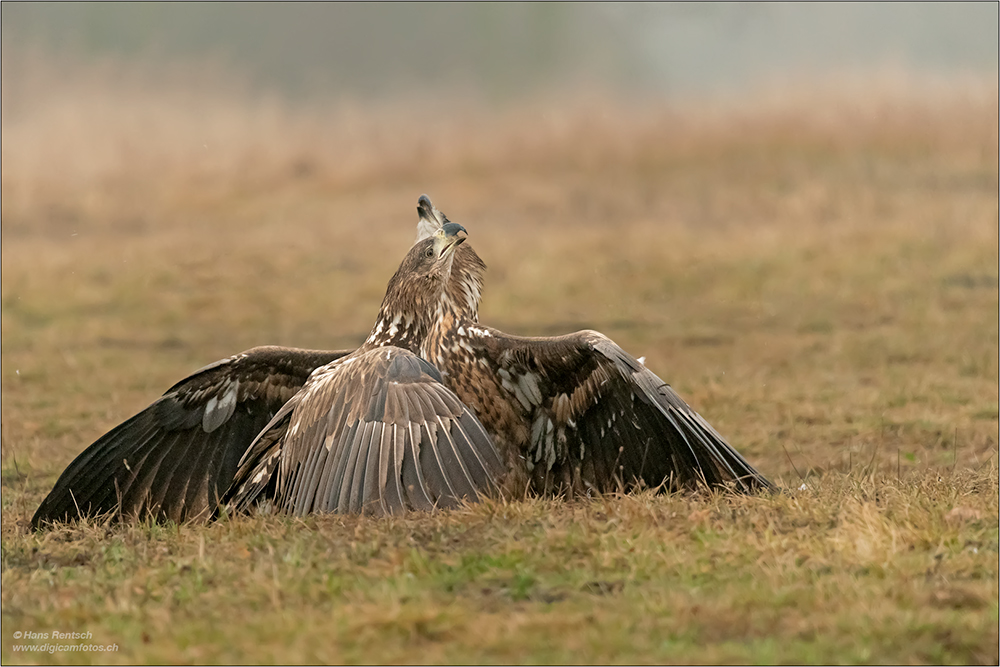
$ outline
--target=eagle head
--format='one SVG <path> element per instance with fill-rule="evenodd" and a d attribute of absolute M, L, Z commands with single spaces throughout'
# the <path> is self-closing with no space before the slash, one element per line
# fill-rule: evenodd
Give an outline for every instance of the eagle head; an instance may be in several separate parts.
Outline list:
<path fill-rule="evenodd" d="M 366 344 L 374 346 L 395 345 L 411 349 L 418 347 L 432 324 L 438 317 L 442 302 L 446 300 L 446 291 L 456 250 L 468 237 L 464 227 L 456 223 L 445 222 L 428 237 L 414 244 L 389 282 L 379 315 Z"/>
<path fill-rule="evenodd" d="M 466 244 L 455 251 L 455 257 L 446 289 L 446 308 L 450 308 L 456 316 L 478 322 L 478 306 L 480 302 L 486 265 L 470 245 Z M 434 206 L 429 197 L 425 194 L 419 197 L 418 204 L 417 244 L 431 237 L 450 222 L 445 214 Z"/>

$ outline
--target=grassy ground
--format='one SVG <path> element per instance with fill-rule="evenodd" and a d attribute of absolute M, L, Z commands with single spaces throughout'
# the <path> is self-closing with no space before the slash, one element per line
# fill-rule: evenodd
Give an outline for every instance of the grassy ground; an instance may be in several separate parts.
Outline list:
<path fill-rule="evenodd" d="M 727 105 L 628 106 L 597 97 L 492 111 L 419 99 L 410 105 L 290 107 L 279 102 L 94 75 L 63 80 L 42 70 L 32 79 L 4 76 L 2 231 L 2 658 L 4 662 L 972 662 L 998 661 L 998 194 L 997 84 L 969 81 L 948 85 L 906 82 L 777 94 Z M 347 517 L 239 518 L 208 526 L 76 525 L 30 534 L 25 523 L 66 463 L 99 435 L 149 403 L 173 382 L 209 361 L 264 343 L 333 348 L 357 345 L 369 330 L 387 281 L 415 234 L 415 199 L 423 191 L 463 226 L 490 267 L 481 319 L 515 334 L 556 334 L 587 327 L 603 331 L 665 378 L 751 461 L 790 491 L 774 497 L 646 496 L 489 503 L 454 512 L 380 520 Z M 114 653 L 21 654 L 15 633 L 91 632 L 90 639 L 43 643 L 117 644 Z"/>

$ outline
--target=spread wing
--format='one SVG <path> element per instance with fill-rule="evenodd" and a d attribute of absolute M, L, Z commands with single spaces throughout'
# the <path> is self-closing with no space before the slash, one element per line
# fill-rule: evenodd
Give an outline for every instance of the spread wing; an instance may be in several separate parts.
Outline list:
<path fill-rule="evenodd" d="M 300 515 L 320 511 L 385 515 L 415 509 L 455 506 L 461 498 L 473 499 L 495 488 L 504 465 L 480 422 L 442 382 L 436 367 L 402 348 L 382 347 L 356 354 L 318 370 L 303 389 L 278 412 L 244 457 L 233 485 L 224 502 L 240 512 L 269 499 L 278 510 Z"/>
<path fill-rule="evenodd" d="M 456 350 L 468 349 L 468 357 L 461 366 L 495 374 L 495 394 L 482 399 L 458 392 L 474 407 L 491 432 L 506 419 L 523 420 L 521 449 L 535 490 L 549 492 L 560 488 L 614 490 L 641 484 L 654 488 L 665 482 L 671 488 L 689 488 L 701 485 L 733 485 L 744 492 L 773 486 L 662 380 L 601 333 L 589 331 L 553 338 L 526 338 L 510 336 L 486 327 L 472 327 Z M 477 381 L 472 375 L 451 381 L 453 386 Z M 496 425 L 478 409 L 479 404 L 498 421 Z"/>
<path fill-rule="evenodd" d="M 171 387 L 160 399 L 98 439 L 68 466 L 32 518 L 32 525 L 112 512 L 118 515 L 164 518 L 179 522 L 199 517 L 208 518 L 233 479 L 239 459 L 277 410 L 302 387 L 314 369 L 349 354 L 349 350 L 326 352 L 277 347 L 258 347 L 205 367 Z"/>

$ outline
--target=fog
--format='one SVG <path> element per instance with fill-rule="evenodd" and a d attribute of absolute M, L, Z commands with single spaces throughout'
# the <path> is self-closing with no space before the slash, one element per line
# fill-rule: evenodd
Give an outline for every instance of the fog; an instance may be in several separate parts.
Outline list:
<path fill-rule="evenodd" d="M 212 63 L 248 85 L 277 91 L 290 97 L 398 96 L 420 91 L 431 94 L 458 90 L 498 101 L 586 86 L 621 93 L 668 96 L 738 90 L 775 80 L 813 78 L 891 68 L 946 77 L 966 72 L 996 72 L 998 59 L 998 3 L 940 3 L 779 3 L 571 4 L 333 3 L 2 3 L 2 23 L 5 75 L 16 72 L 23 53 L 48 53 L 79 62 L 113 59 L 158 63 Z"/>

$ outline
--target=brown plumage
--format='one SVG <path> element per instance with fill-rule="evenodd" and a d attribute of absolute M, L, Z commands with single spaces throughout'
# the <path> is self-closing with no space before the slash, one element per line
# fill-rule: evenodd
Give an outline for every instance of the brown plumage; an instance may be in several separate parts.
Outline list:
<path fill-rule="evenodd" d="M 253 439 L 287 400 L 300 389 L 314 369 L 349 354 L 350 350 L 320 351 L 278 347 L 257 347 L 207 366 L 177 383 L 146 409 L 106 433 L 70 463 L 32 517 L 32 525 L 111 513 L 121 517 L 150 517 L 177 521 L 209 518 L 234 478 L 238 462 Z"/>
<path fill-rule="evenodd" d="M 266 499 L 279 510 L 299 515 L 319 511 L 389 514 L 407 510 L 447 507 L 495 490 L 504 466 L 480 422 L 442 382 L 438 370 L 415 354 L 445 302 L 444 290 L 456 249 L 464 239 L 464 228 L 447 223 L 430 238 L 415 244 L 390 282 L 378 318 L 368 339 L 358 350 L 315 371 L 303 387 L 271 420 L 248 450 L 224 503 L 240 512 Z"/>
<path fill-rule="evenodd" d="M 454 252 L 464 239 L 461 226 L 452 225 L 411 249 L 391 281 L 372 334 L 360 350 L 324 352 L 275 347 L 256 348 L 208 366 L 175 385 L 150 406 L 100 438 L 69 465 L 31 519 L 34 525 L 100 514 L 179 521 L 209 518 L 217 509 L 223 494 L 239 510 L 263 500 L 297 514 L 316 510 L 386 512 L 449 505 L 492 489 L 502 468 L 496 452 L 479 422 L 441 382 L 437 369 L 413 354 L 438 314 L 437 305 Z"/>
<path fill-rule="evenodd" d="M 493 439 L 507 466 L 504 487 L 512 492 L 579 493 L 613 491 L 643 486 L 675 489 L 725 485 L 742 492 L 773 488 L 771 483 L 758 472 L 663 381 L 607 337 L 592 330 L 562 336 L 535 338 L 512 336 L 478 323 L 478 308 L 486 266 L 467 242 L 456 252 L 442 312 L 419 350 L 422 356 L 436 365 L 448 386 L 473 410 Z M 428 233 L 449 221 L 423 196 L 417 208 L 421 218 L 418 234 Z"/>
<path fill-rule="evenodd" d="M 268 499 L 278 510 L 299 515 L 320 511 L 382 514 L 447 507 L 496 489 L 502 465 L 488 435 L 474 416 L 442 382 L 440 375 L 432 365 L 411 352 L 395 346 L 363 347 L 353 354 L 318 370 L 300 392 L 286 403 L 244 457 L 230 493 L 224 502 L 240 512 Z"/>
<path fill-rule="evenodd" d="M 256 348 L 210 365 L 175 385 L 149 407 L 100 438 L 71 463 L 33 516 L 32 525 L 96 514 L 175 520 L 205 519 L 218 509 L 220 497 L 237 512 L 264 501 L 280 510 L 299 514 L 316 511 L 392 513 L 406 509 L 445 506 L 502 487 L 510 493 L 583 493 L 621 490 L 641 486 L 675 489 L 722 485 L 744 492 L 773 487 L 663 381 L 602 334 L 590 330 L 547 339 L 511 336 L 477 323 L 485 265 L 464 239 L 464 229 L 450 222 L 424 197 L 420 197 L 418 239 L 391 280 L 371 334 L 359 350 L 326 352 L 273 347 Z"/>

